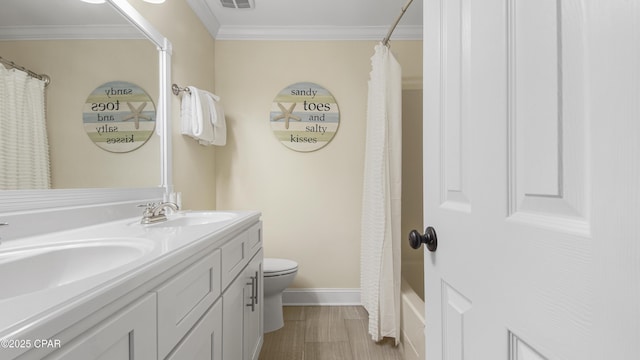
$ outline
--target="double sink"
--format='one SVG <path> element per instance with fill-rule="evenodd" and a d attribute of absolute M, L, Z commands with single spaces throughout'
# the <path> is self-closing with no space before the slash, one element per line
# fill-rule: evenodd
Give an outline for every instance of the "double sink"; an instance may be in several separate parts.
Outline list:
<path fill-rule="evenodd" d="M 124 226 L 120 226 L 120 230 L 110 232 L 108 236 L 92 236 L 98 234 L 87 231 L 83 237 L 76 234 L 67 239 L 61 233 L 53 236 L 51 241 L 16 240 L 3 243 L 0 247 L 0 301 L 69 285 L 110 272 L 116 272 L 154 253 L 160 253 L 157 233 L 190 229 L 231 221 L 238 217 L 238 213 L 210 211 L 186 211 L 168 215 L 166 221 L 148 225 L 129 219 Z"/>

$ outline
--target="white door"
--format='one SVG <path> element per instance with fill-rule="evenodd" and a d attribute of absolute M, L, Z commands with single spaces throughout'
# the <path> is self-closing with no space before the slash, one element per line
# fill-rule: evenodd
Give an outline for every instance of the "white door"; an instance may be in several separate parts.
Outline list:
<path fill-rule="evenodd" d="M 439 244 L 435 252 L 425 250 L 426 348 L 428 360 L 471 359 L 485 360 L 592 359 L 640 359 L 640 137 L 640 0 L 424 0 L 424 163 L 425 225 L 434 226 Z"/>

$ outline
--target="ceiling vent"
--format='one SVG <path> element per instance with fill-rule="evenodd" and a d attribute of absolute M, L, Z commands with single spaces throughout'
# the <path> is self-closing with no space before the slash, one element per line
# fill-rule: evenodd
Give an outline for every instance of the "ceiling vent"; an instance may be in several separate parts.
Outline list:
<path fill-rule="evenodd" d="M 222 4 L 223 7 L 230 8 L 239 8 L 237 9 L 253 8 L 255 7 L 254 0 L 220 0 Z"/>

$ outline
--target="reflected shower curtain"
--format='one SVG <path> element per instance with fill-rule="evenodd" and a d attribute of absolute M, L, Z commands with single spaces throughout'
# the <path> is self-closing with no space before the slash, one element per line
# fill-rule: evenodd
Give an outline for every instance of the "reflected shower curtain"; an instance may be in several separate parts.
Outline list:
<path fill-rule="evenodd" d="M 45 189 L 50 188 L 50 177 L 49 152 L 45 118 L 44 81 L 31 77 L 23 71 L 12 69 L 8 70 L 0 64 L 0 190 L 35 189 Z"/>
<path fill-rule="evenodd" d="M 388 48 L 380 43 L 375 48 L 375 52 L 371 60 L 372 67 L 368 88 L 367 120 L 361 234 L 361 298 L 363 305 L 369 314 L 369 332 L 373 340 L 378 341 L 385 337 L 394 337 L 397 345 L 400 338 L 400 259 L 401 244 L 400 221 L 401 199 L 401 150 L 402 146 L 401 101 L 401 67 Z"/>

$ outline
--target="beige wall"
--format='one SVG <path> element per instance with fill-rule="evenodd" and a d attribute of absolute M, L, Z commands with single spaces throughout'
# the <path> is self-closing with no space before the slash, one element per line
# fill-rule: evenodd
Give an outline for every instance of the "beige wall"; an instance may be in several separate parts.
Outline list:
<path fill-rule="evenodd" d="M 360 223 L 368 74 L 375 41 L 318 41 L 296 42 L 266 41 L 217 41 L 215 55 L 215 90 L 222 98 L 228 121 L 228 145 L 218 149 L 216 167 L 217 209 L 257 209 L 263 211 L 265 256 L 290 258 L 300 262 L 299 272 L 293 286 L 307 288 L 360 288 Z M 272 133 L 269 122 L 269 110 L 274 97 L 287 85 L 301 81 L 314 82 L 328 89 L 334 96 L 340 109 L 340 127 L 333 140 L 325 148 L 309 153 L 295 152 L 280 144 Z M 411 84 L 419 83 L 422 75 L 422 49 L 420 41 L 393 41 L 392 49 L 403 68 L 403 77 Z"/>
<path fill-rule="evenodd" d="M 141 147 L 129 153 L 111 153 L 96 146 L 87 135 L 83 126 L 82 115 L 86 99 L 95 88 L 109 81 L 122 80 L 136 84 L 145 90 L 153 100 L 158 99 L 157 58 L 156 47 L 146 40 L 78 40 L 52 41 L 0 41 L 0 55 L 32 70 L 50 76 L 51 82 L 45 91 L 46 97 L 47 126 L 50 154 L 52 188 L 152 187 L 160 185 L 160 164 L 158 136 L 154 135 Z"/>
<path fill-rule="evenodd" d="M 183 87 L 191 85 L 210 91 L 214 91 L 214 41 L 189 6 L 186 1 L 168 1 L 161 5 L 155 5 L 146 3 L 141 0 L 130 0 L 131 4 L 142 14 L 165 36 L 171 41 L 173 47 L 172 66 L 172 81 Z M 173 140 L 173 178 L 176 191 L 182 192 L 183 208 L 188 209 L 214 209 L 216 204 L 215 169 L 215 147 L 207 147 L 199 145 L 192 139 L 180 134 L 180 98 L 171 94 L 172 106 L 172 112 L 171 116 Z"/>

